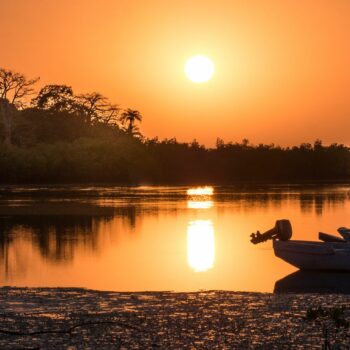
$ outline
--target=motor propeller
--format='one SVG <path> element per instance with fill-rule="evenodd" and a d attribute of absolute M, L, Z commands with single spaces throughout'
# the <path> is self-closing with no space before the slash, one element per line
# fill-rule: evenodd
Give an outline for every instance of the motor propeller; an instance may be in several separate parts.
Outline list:
<path fill-rule="evenodd" d="M 271 240 L 275 240 L 278 239 L 284 241 L 285 241 L 289 240 L 292 236 L 292 226 L 289 220 L 285 219 L 280 219 L 282 220 L 277 220 L 274 227 L 267 231 L 263 233 L 259 231 L 250 235 L 252 244 L 256 244 L 261 243 L 271 239 Z"/>

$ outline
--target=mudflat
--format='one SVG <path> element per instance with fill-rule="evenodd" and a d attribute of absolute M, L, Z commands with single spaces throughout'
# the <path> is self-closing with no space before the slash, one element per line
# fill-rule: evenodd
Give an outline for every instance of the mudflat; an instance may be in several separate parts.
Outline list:
<path fill-rule="evenodd" d="M 149 349 L 153 348 L 168 349 L 320 349 L 324 346 L 325 336 L 331 346 L 346 348 L 350 333 L 348 327 L 337 327 L 329 320 L 306 321 L 305 316 L 309 307 L 345 307 L 344 316 L 349 320 L 350 314 L 346 307 L 350 301 L 350 296 L 338 294 L 280 294 L 219 291 L 203 291 L 188 293 L 160 292 L 113 292 L 71 288 L 23 288 L 1 287 L 0 292 L 0 349 L 16 349 Z"/>

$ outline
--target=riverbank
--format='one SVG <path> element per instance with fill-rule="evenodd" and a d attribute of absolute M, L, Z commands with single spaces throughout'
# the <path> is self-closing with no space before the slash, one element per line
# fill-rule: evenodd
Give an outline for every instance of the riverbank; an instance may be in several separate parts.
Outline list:
<path fill-rule="evenodd" d="M 106 292 L 72 288 L 20 288 L 2 287 L 0 291 L 0 312 L 1 316 L 0 337 L 0 349 L 19 349 L 148 349 L 154 348 L 165 349 L 323 349 L 325 327 L 314 321 L 304 320 L 309 307 L 340 307 L 349 305 L 350 296 L 344 295 L 306 294 L 281 294 L 210 291 L 187 293 L 157 292 L 128 293 Z M 328 337 L 331 345 L 348 345 L 349 328 L 340 328 L 336 333 L 335 326 L 327 321 Z M 350 317 L 346 309 L 345 316 Z"/>
<path fill-rule="evenodd" d="M 144 184 L 163 185 L 204 185 L 209 184 L 224 185 L 264 183 L 309 183 L 348 182 L 350 175 L 350 148 L 342 144 L 323 145 L 319 139 L 314 144 L 304 143 L 298 146 L 282 147 L 269 144 L 254 145 L 246 141 L 240 143 L 234 142 L 219 142 L 215 148 L 207 148 L 195 142 L 189 143 L 176 142 L 176 139 L 154 140 L 136 138 L 114 128 L 107 130 L 103 124 L 103 130 L 94 125 L 88 133 L 70 135 L 60 134 L 52 138 L 57 130 L 63 131 L 62 124 L 64 120 L 69 123 L 69 132 L 78 130 L 71 127 L 72 116 L 58 114 L 56 119 L 49 113 L 39 124 L 30 126 L 26 124 L 33 117 L 23 116 L 26 125 L 18 128 L 19 134 L 14 138 L 16 144 L 1 144 L 1 129 L 0 134 L 0 183 L 5 184 L 34 184 L 38 185 L 55 184 L 89 184 L 140 185 Z M 48 131 L 39 136 L 21 134 L 20 130 L 40 129 L 54 119 L 59 124 L 51 125 Z M 36 113 L 35 109 L 30 111 Z"/>

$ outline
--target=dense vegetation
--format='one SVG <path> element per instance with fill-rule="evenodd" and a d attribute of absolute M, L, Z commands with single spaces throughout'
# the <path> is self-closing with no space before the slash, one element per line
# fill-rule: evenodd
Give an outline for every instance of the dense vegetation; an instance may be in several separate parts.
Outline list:
<path fill-rule="evenodd" d="M 319 139 L 313 144 L 303 144 L 299 146 L 283 148 L 275 145 L 252 145 L 246 139 L 239 143 L 226 143 L 218 138 L 216 148 L 206 148 L 198 144 L 195 140 L 191 143 L 180 143 L 173 139 L 160 140 L 143 138 L 136 125 L 143 119 L 138 111 L 130 109 L 122 110 L 116 105 L 111 104 L 108 99 L 98 93 L 75 95 L 71 87 L 63 85 L 46 85 L 35 95 L 33 87 L 38 79 L 27 80 L 24 75 L 0 68 L 0 183 L 88 183 L 97 182 L 125 184 L 185 184 L 216 183 L 227 184 L 239 181 L 289 181 L 343 181 L 350 178 L 350 149 L 342 144 L 333 144 L 325 147 Z"/>

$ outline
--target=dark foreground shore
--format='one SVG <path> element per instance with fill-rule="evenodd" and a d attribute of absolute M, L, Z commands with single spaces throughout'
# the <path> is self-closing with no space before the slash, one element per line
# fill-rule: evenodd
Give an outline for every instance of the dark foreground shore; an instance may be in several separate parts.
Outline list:
<path fill-rule="evenodd" d="M 130 293 L 104 292 L 71 288 L 20 288 L 2 287 L 0 291 L 0 349 L 150 349 L 154 348 L 165 349 L 323 349 L 327 337 L 330 349 L 348 349 L 350 332 L 348 327 L 336 327 L 331 320 L 305 320 L 306 312 L 311 307 L 341 307 L 349 305 L 350 296 L 323 294 L 272 294 L 211 291 L 188 293 L 154 292 Z M 344 316 L 348 319 L 350 315 L 346 308 Z"/>

